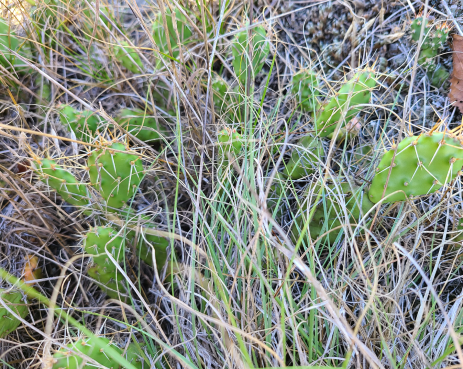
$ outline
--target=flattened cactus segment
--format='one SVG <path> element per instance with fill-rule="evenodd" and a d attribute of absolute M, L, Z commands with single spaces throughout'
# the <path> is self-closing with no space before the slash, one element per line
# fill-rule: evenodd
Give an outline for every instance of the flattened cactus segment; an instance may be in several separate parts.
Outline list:
<path fill-rule="evenodd" d="M 120 126 L 142 141 L 152 143 L 160 142 L 162 136 L 166 133 L 166 129 L 162 125 L 158 123 L 157 119 L 147 114 L 142 109 L 122 109 L 118 117 L 118 122 Z"/>
<path fill-rule="evenodd" d="M 116 58 L 125 68 L 133 73 L 140 73 L 142 70 L 143 64 L 140 57 L 137 52 L 137 50 L 132 47 L 125 41 L 121 41 L 119 45 L 115 48 L 115 54 Z"/>
<path fill-rule="evenodd" d="M 106 348 L 111 347 L 122 355 L 122 350 L 118 347 L 114 345 L 106 338 L 100 338 L 104 343 L 103 347 L 96 344 L 94 339 L 79 339 L 78 341 L 68 344 L 66 348 L 62 348 L 53 355 L 53 364 L 52 369 L 88 369 L 95 368 L 100 366 L 103 367 L 116 369 L 121 366 L 111 356 L 106 353 Z M 88 358 L 87 360 L 78 355 L 79 353 Z M 100 365 L 96 365 L 92 362 L 95 362 Z M 91 363 L 88 359 L 92 360 Z"/>
<path fill-rule="evenodd" d="M 99 282 L 99 288 L 103 291 L 110 297 L 116 299 L 122 299 L 121 294 L 126 294 L 126 289 L 124 283 L 124 276 L 120 272 L 115 269 L 108 270 L 106 267 L 96 264 L 88 269 L 88 275 L 92 278 Z"/>
<path fill-rule="evenodd" d="M 83 246 L 86 254 L 96 255 L 93 258 L 93 262 L 101 267 L 105 267 L 107 272 L 118 269 L 116 267 L 107 254 L 108 251 L 117 262 L 121 262 L 124 258 L 124 238 L 120 236 L 117 236 L 117 231 L 108 226 L 106 227 L 96 227 L 90 230 L 85 236 Z"/>
<path fill-rule="evenodd" d="M 36 171 L 39 175 L 40 179 L 51 187 L 67 202 L 73 205 L 80 206 L 85 206 L 89 204 L 89 199 L 86 185 L 78 181 L 74 175 L 60 166 L 52 159 L 35 159 L 34 166 L 36 167 Z"/>
<path fill-rule="evenodd" d="M 343 121 L 341 126 L 343 126 L 359 113 L 362 108 L 358 105 L 370 103 L 371 97 L 371 91 L 376 85 L 375 74 L 371 71 L 358 72 L 350 81 L 344 84 L 339 91 L 321 110 L 316 116 L 315 125 L 321 137 L 325 137 L 334 132 L 339 121 L 342 119 Z"/>
<path fill-rule="evenodd" d="M 237 33 L 232 43 L 233 65 L 234 70 L 240 82 L 245 86 L 248 76 L 249 65 L 251 68 L 251 80 L 253 81 L 255 77 L 262 69 L 266 59 L 269 55 L 270 51 L 270 43 L 266 35 L 267 32 L 263 26 L 257 26 L 252 31 L 252 44 L 250 41 L 249 33 L 247 30 Z M 252 46 L 252 59 L 251 61 L 250 49 Z"/>
<path fill-rule="evenodd" d="M 68 130 L 73 132 L 78 140 L 89 142 L 93 139 L 100 126 L 100 125 L 105 122 L 101 119 L 94 113 L 88 110 L 80 111 L 69 105 L 62 104 L 64 105 L 59 106 L 59 111 L 61 123 L 70 129 Z"/>
<path fill-rule="evenodd" d="M 309 112 L 316 111 L 319 107 L 318 98 L 320 94 L 317 88 L 319 84 L 318 79 L 316 73 L 310 70 L 303 70 L 294 75 L 292 83 L 292 92 L 295 96 L 298 104 L 303 110 Z"/>
<path fill-rule="evenodd" d="M 461 169 L 463 164 L 463 145 L 455 136 L 438 132 L 417 136 L 407 137 L 400 142 L 397 148 L 397 153 L 393 161 L 394 152 L 393 148 L 383 156 L 377 169 L 369 191 L 369 199 L 375 203 L 380 201 L 385 188 L 385 196 L 391 195 L 384 202 L 402 201 L 409 197 L 414 197 L 433 193 L 453 180 Z M 388 174 L 392 165 L 391 173 L 388 181 Z"/>
<path fill-rule="evenodd" d="M 291 158 L 286 165 L 282 175 L 295 179 L 299 179 L 313 173 L 319 166 L 319 160 L 324 157 L 324 151 L 322 141 L 319 137 L 315 137 L 311 135 L 307 135 L 299 141 L 298 145 L 302 146 L 302 148 L 295 148 L 292 152 Z"/>
<path fill-rule="evenodd" d="M 9 291 L 0 289 L 0 298 L 15 314 L 20 316 L 21 318 L 25 318 L 27 316 L 28 312 L 27 304 L 23 300 L 23 296 L 21 292 L 17 291 Z M 21 324 L 20 320 L 14 317 L 2 304 L 0 307 L 0 316 L 1 320 L 0 327 L 0 338 L 4 337 L 13 331 Z"/>
<path fill-rule="evenodd" d="M 137 155 L 127 152 L 128 148 L 124 144 L 118 143 L 114 143 L 106 148 L 92 152 L 88 160 L 88 164 L 91 183 L 106 201 L 108 206 L 116 208 L 122 207 L 135 193 L 144 175 L 143 165 L 141 160 Z M 114 150 L 125 151 L 123 152 L 118 152 Z"/>

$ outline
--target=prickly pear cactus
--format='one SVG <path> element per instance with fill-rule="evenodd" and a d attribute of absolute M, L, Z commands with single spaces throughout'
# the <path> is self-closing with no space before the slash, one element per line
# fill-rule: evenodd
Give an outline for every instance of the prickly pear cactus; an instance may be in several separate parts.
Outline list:
<path fill-rule="evenodd" d="M 27 316 L 28 312 L 27 304 L 23 300 L 23 296 L 21 292 L 17 291 L 9 291 L 0 289 L 0 299 L 13 311 L 22 318 L 24 318 Z M 4 337 L 13 331 L 19 326 L 21 322 L 10 313 L 7 309 L 0 305 L 0 315 L 1 319 L 0 326 L 0 338 Z"/>
<path fill-rule="evenodd" d="M 173 15 L 169 8 L 166 8 L 165 17 L 166 19 L 167 31 L 164 26 L 164 21 L 161 13 L 158 13 L 152 27 L 153 33 L 153 38 L 161 53 L 169 55 L 168 39 L 169 40 L 174 59 L 179 57 L 180 47 L 185 48 L 192 35 L 192 31 L 190 29 L 188 21 L 179 8 L 176 8 Z M 176 26 L 178 33 L 178 37 L 174 27 L 174 21 L 176 21 Z"/>
<path fill-rule="evenodd" d="M 90 230 L 85 236 L 83 246 L 85 253 L 93 255 L 100 255 L 93 257 L 93 262 L 101 267 L 105 267 L 108 272 L 117 269 L 113 262 L 111 261 L 106 253 L 108 251 L 117 262 L 121 262 L 124 258 L 124 238 L 120 236 L 117 236 L 117 231 L 107 225 L 106 227 L 96 227 Z"/>
<path fill-rule="evenodd" d="M 156 118 L 149 116 L 141 109 L 122 109 L 119 114 L 117 121 L 121 127 L 139 139 L 146 142 L 152 143 L 156 143 L 160 142 L 161 138 L 166 132 L 165 128 L 159 124 Z"/>
<path fill-rule="evenodd" d="M 78 140 L 89 142 L 94 138 L 97 131 L 99 127 L 103 122 L 97 115 L 87 110 L 79 111 L 71 106 L 63 104 L 58 107 L 59 109 L 60 119 L 62 124 L 68 127 L 69 130 L 73 132 Z"/>
<path fill-rule="evenodd" d="M 233 64 L 234 70 L 240 82 L 244 85 L 246 84 L 248 73 L 248 66 L 251 65 L 251 80 L 254 81 L 256 75 L 261 71 L 270 52 L 270 43 L 266 35 L 267 32 L 263 26 L 259 26 L 252 29 L 252 45 L 251 44 L 248 30 L 237 33 L 232 43 Z M 250 61 L 250 47 L 252 46 L 252 61 Z"/>
<path fill-rule="evenodd" d="M 360 217 L 370 210 L 374 205 L 358 186 L 347 183 L 340 183 L 336 186 L 333 184 L 329 185 L 319 204 L 313 205 L 317 207 L 313 217 L 309 225 L 308 232 L 309 236 L 314 240 L 324 233 L 349 222 L 349 224 L 355 224 L 359 221 Z M 311 209 L 306 206 L 302 215 L 296 218 L 292 227 L 292 236 L 295 243 L 300 235 Z M 327 235 L 325 241 L 329 241 L 331 244 L 335 242 L 340 232 L 343 232 L 343 227 L 332 231 Z M 306 194 L 307 196 L 310 190 L 316 197 L 319 189 L 318 183 L 313 191 L 310 187 Z M 346 220 L 346 212 L 348 216 Z"/>
<path fill-rule="evenodd" d="M 296 100 L 299 106 L 305 111 L 309 112 L 316 111 L 319 107 L 318 98 L 320 94 L 317 88 L 319 84 L 317 76 L 313 71 L 309 70 L 303 70 L 294 75 L 292 83 L 292 93 L 296 96 Z"/>
<path fill-rule="evenodd" d="M 324 157 L 324 152 L 322 140 L 318 137 L 315 137 L 311 135 L 306 135 L 299 141 L 298 145 L 303 147 L 302 149 L 296 148 L 293 151 L 290 159 L 286 165 L 282 175 L 294 179 L 298 179 L 313 173 L 316 169 L 320 167 L 319 160 Z"/>
<path fill-rule="evenodd" d="M 124 282 L 124 276 L 119 272 L 115 269 L 108 268 L 107 267 L 96 264 L 88 269 L 88 275 L 92 278 L 99 282 L 99 288 L 103 290 L 109 297 L 118 299 L 124 298 L 120 295 L 126 293 L 126 288 Z"/>
<path fill-rule="evenodd" d="M 219 132 L 218 137 L 218 142 L 220 143 L 219 148 L 219 152 L 221 153 L 222 157 L 227 158 L 227 153 L 229 152 L 235 155 L 239 155 L 243 144 L 241 135 L 235 130 L 224 129 Z"/>
<path fill-rule="evenodd" d="M 439 53 L 439 49 L 443 47 L 447 40 L 450 29 L 445 22 L 437 25 L 433 28 L 431 23 L 428 18 L 424 18 L 421 14 L 411 23 L 411 37 L 413 41 L 418 42 L 419 40 L 422 24 L 425 23 L 423 32 L 422 41 L 418 63 L 427 71 L 430 81 L 433 86 L 440 87 L 448 80 L 450 73 L 442 65 L 437 63 L 436 58 Z"/>
<path fill-rule="evenodd" d="M 433 193 L 452 181 L 461 169 L 463 164 L 463 149 L 461 141 L 451 135 L 437 132 L 417 136 L 407 137 L 399 143 L 394 161 L 392 161 L 394 152 L 392 149 L 383 156 L 377 169 L 369 191 L 370 201 L 379 202 L 386 186 L 385 196 L 391 195 L 384 202 L 404 201 L 407 197 L 424 195 Z M 389 182 L 387 179 L 390 167 L 392 166 Z M 395 191 L 402 191 L 392 195 Z"/>
<path fill-rule="evenodd" d="M 216 75 L 212 82 L 213 103 L 216 111 L 221 112 L 225 111 L 228 105 L 227 98 L 229 99 L 231 95 L 229 95 L 229 90 L 230 88 L 227 82 L 223 79 L 220 76 Z"/>
<path fill-rule="evenodd" d="M 116 58 L 125 68 L 133 73 L 140 73 L 142 70 L 143 64 L 140 57 L 135 49 L 129 45 L 126 41 L 120 41 L 120 47 L 119 45 L 115 47 L 115 54 Z"/>
<path fill-rule="evenodd" d="M 66 348 L 62 348 L 53 355 L 53 365 L 52 369 L 91 369 L 97 367 L 93 363 L 86 360 L 76 353 L 80 353 L 99 364 L 103 367 L 116 369 L 120 367 L 118 363 L 105 352 L 105 348 L 110 347 L 117 350 L 122 356 L 122 350 L 118 347 L 114 345 L 106 338 L 99 338 L 105 342 L 104 348 L 95 344 L 95 340 L 91 339 L 79 339 L 78 341 L 68 344 Z"/>
<path fill-rule="evenodd" d="M 7 22 L 0 17 L 0 63 L 3 67 L 8 68 L 13 64 L 15 60 L 15 56 L 11 52 L 10 50 L 17 51 L 19 47 L 19 41 L 15 34 L 11 29 Z"/>
<path fill-rule="evenodd" d="M 353 78 L 344 84 L 339 91 L 321 110 L 316 116 L 315 122 L 315 126 L 321 137 L 326 137 L 335 131 L 338 121 L 344 119 L 342 126 L 360 112 L 361 108 L 357 105 L 364 104 L 369 104 L 371 97 L 371 90 L 377 85 L 373 71 L 363 71 L 355 74 Z"/>
<path fill-rule="evenodd" d="M 60 194 L 65 201 L 73 205 L 80 206 L 85 206 L 89 204 L 89 198 L 86 185 L 78 181 L 74 175 L 60 166 L 52 159 L 37 159 L 34 162 L 35 170 L 39 175 L 40 179 L 51 187 L 59 194 Z"/>
<path fill-rule="evenodd" d="M 143 361 L 144 361 L 142 357 L 139 353 L 139 351 L 137 347 L 134 343 L 131 343 L 127 348 L 125 355 L 125 358 L 138 369 L 143 369 Z"/>
<path fill-rule="evenodd" d="M 108 206 L 115 208 L 121 208 L 135 193 L 144 175 L 142 161 L 137 155 L 127 152 L 128 148 L 124 144 L 118 143 L 113 143 L 112 145 L 103 149 L 92 152 L 88 160 L 88 164 L 91 184 L 101 195 L 105 199 Z M 126 151 L 124 152 L 116 152 L 115 150 Z"/>

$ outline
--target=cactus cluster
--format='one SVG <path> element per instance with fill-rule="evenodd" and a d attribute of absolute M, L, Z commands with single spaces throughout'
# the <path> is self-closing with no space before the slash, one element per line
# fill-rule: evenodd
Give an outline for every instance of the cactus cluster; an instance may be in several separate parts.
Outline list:
<path fill-rule="evenodd" d="M 248 71 L 251 70 L 251 80 L 253 81 L 256 75 L 261 71 L 270 52 L 270 43 L 266 36 L 266 29 L 262 26 L 257 26 L 251 30 L 252 37 L 249 37 L 249 31 L 244 31 L 237 33 L 232 43 L 233 65 L 234 70 L 240 82 L 245 85 L 248 78 Z"/>
<path fill-rule="evenodd" d="M 155 117 L 149 116 L 141 109 L 122 109 L 119 113 L 117 121 L 121 127 L 139 139 L 145 142 L 152 143 L 160 142 L 161 139 L 166 132 L 165 128 L 161 125 Z"/>
<path fill-rule="evenodd" d="M 292 154 L 290 159 L 284 168 L 283 175 L 292 179 L 298 179 L 314 172 L 316 168 L 320 167 L 319 162 L 324 156 L 324 150 L 322 141 L 319 137 L 308 134 L 301 139 L 298 143 L 298 146 L 302 146 L 302 149 L 297 148 L 292 151 Z"/>
<path fill-rule="evenodd" d="M 405 138 L 398 145 L 395 157 L 394 150 L 388 151 L 382 158 L 378 166 L 369 191 L 369 199 L 375 203 L 381 200 L 382 195 L 389 196 L 383 202 L 403 201 L 408 197 L 430 194 L 440 189 L 443 185 L 452 181 L 461 169 L 463 164 L 463 149 L 462 142 L 454 136 L 440 132 L 435 132 Z"/>
<path fill-rule="evenodd" d="M 22 318 L 26 317 L 28 313 L 28 309 L 27 305 L 23 300 L 23 296 L 20 291 L 16 291 L 6 290 L 0 289 L 0 300 L 8 306 L 14 313 Z M 2 320 L 0 324 L 0 338 L 4 337 L 14 330 L 19 326 L 21 322 L 2 305 L 0 305 L 0 316 Z"/>
<path fill-rule="evenodd" d="M 418 62 L 427 72 L 431 82 L 431 84 L 437 87 L 441 87 L 444 82 L 448 80 L 450 74 L 441 64 L 437 63 L 436 58 L 439 53 L 439 49 L 443 47 L 447 40 L 450 29 L 446 23 L 438 24 L 433 28 L 430 19 L 420 14 L 411 22 L 411 37 L 414 42 L 418 42 L 420 38 L 421 30 L 424 22 L 421 48 L 418 60 Z"/>
<path fill-rule="evenodd" d="M 98 150 L 93 151 L 88 159 L 87 166 L 92 186 L 97 190 L 106 202 L 107 206 L 118 209 L 123 207 L 127 202 L 135 193 L 144 175 L 144 170 L 142 162 L 139 156 L 129 152 L 127 147 L 123 144 L 117 142 Z M 58 193 L 62 196 L 64 200 L 73 205 L 80 206 L 86 206 L 90 204 L 90 199 L 87 190 L 87 184 L 78 181 L 74 175 L 55 163 L 53 159 L 36 158 L 33 163 L 34 169 L 38 174 L 40 179 L 46 183 Z"/>

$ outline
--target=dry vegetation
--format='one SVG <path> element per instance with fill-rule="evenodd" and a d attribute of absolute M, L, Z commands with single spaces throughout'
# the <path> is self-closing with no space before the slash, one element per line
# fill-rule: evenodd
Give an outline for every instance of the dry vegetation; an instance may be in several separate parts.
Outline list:
<path fill-rule="evenodd" d="M 28 312 L 17 329 L 0 339 L 0 368 L 52 368 L 52 355 L 68 343 L 92 333 L 109 339 L 123 351 L 137 342 L 137 368 L 265 368 L 285 366 L 363 368 L 458 368 L 463 361 L 460 335 L 463 330 L 462 253 L 459 220 L 463 215 L 461 176 L 433 194 L 377 206 L 370 212 L 352 220 L 344 194 L 329 185 L 337 178 L 368 188 L 381 156 L 404 137 L 434 130 L 445 132 L 459 128 L 463 117 L 448 99 L 449 82 L 435 88 L 418 62 L 417 44 L 410 40 L 409 24 L 421 10 L 434 16 L 436 24 L 463 25 L 463 2 L 358 0 L 352 1 L 194 1 L 180 0 L 95 2 L 50 0 L 0 0 L 0 14 L 21 41 L 14 64 L 0 64 L 0 289 L 23 289 Z M 299 108 L 291 86 L 292 77 L 304 67 L 317 73 L 323 95 L 329 98 L 359 70 L 373 69 L 377 80 L 371 100 L 349 126 L 355 129 L 340 140 L 323 139 L 323 156 L 315 160 L 315 171 L 295 181 L 278 176 L 294 149 L 302 136 L 314 131 L 313 116 Z M 68 203 L 35 172 L 33 159 L 50 157 L 85 183 L 91 181 L 85 169 L 89 155 L 110 140 L 122 142 L 144 162 L 144 179 L 126 207 L 116 211 L 106 208 L 98 190 L 89 190 L 90 206 L 76 206 Z M 110 224 L 125 239 L 130 231 L 160 236 L 169 241 L 167 260 L 158 270 L 142 261 L 128 240 L 118 271 L 123 278 L 120 291 L 111 299 L 88 272 L 94 263 L 82 246 L 89 228 Z M 231 45 L 237 32 L 264 26 L 271 49 L 261 72 L 226 96 L 224 105 L 217 104 L 211 83 L 219 76 L 231 86 L 239 86 Z M 316 239 L 294 233 L 293 221 L 316 199 L 315 182 L 326 185 L 321 201 L 331 196 L 339 203 L 340 228 L 325 228 Z M 168 42 L 163 50 L 151 28 L 156 16 L 181 6 L 188 18 L 183 21 L 192 36 L 177 48 Z M 117 119 L 122 109 L 143 109 L 164 128 L 160 139 L 150 143 L 133 136 Z M 68 129 L 59 114 L 64 103 L 99 116 L 98 135 L 79 137 Z M 219 131 L 240 132 L 243 144 L 237 155 L 221 150 Z M 444 43 L 437 60 L 450 71 L 452 67 L 451 44 Z M 134 52 L 125 66 L 117 55 L 121 44 Z M 176 25 L 174 40 L 186 30 Z"/>

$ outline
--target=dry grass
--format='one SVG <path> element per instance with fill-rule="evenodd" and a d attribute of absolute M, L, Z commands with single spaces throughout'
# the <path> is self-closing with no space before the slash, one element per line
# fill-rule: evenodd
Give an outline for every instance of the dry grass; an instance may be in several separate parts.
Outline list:
<path fill-rule="evenodd" d="M 462 115 L 448 103 L 446 88 L 432 88 L 425 73 L 417 64 L 416 49 L 406 33 L 409 20 L 422 5 L 417 2 L 366 2 L 258 1 L 253 5 L 251 26 L 264 25 L 272 42 L 271 55 L 255 82 L 254 91 L 239 91 L 239 103 L 228 107 L 243 119 L 231 122 L 212 105 L 210 84 L 215 73 L 236 85 L 230 50 L 231 37 L 246 26 L 249 2 L 139 1 L 113 2 L 109 24 L 96 20 L 94 11 L 108 4 L 101 2 L 26 2 L 1 0 L 1 13 L 20 37 L 25 50 L 16 66 L 0 66 L 0 267 L 21 278 L 29 255 L 37 255 L 42 275 L 33 287 L 49 299 L 55 311 L 63 310 L 94 333 L 105 336 L 124 349 L 131 341 L 141 344 L 145 368 L 189 367 L 193 368 L 315 366 L 354 368 L 458 368 L 462 359 L 453 342 L 463 329 L 461 241 L 455 241 L 457 220 L 462 216 L 462 187 L 460 179 L 435 194 L 411 201 L 377 206 L 350 225 L 345 222 L 335 244 L 302 237 L 295 243 L 290 232 L 293 221 L 318 195 L 304 197 L 305 190 L 321 180 L 324 184 L 337 177 L 368 187 L 381 154 L 406 135 L 424 133 L 439 123 L 439 131 L 458 127 Z M 169 262 L 159 273 L 129 253 L 120 270 L 128 284 L 129 299 L 111 300 L 86 273 L 90 259 L 82 257 L 81 239 L 89 227 L 110 223 L 122 230 L 142 228 L 128 212 L 115 215 L 98 206 L 102 199 L 93 191 L 91 213 L 67 204 L 31 170 L 31 158 L 49 155 L 87 182 L 84 168 L 87 154 L 101 145 L 102 138 L 126 141 L 142 158 L 147 174 L 131 204 L 136 213 L 152 216 L 156 234 L 171 239 Z M 362 127 L 357 137 L 339 142 L 326 140 L 316 172 L 298 181 L 284 181 L 279 211 L 274 218 L 267 208 L 274 193 L 268 190 L 275 175 L 303 135 L 314 130 L 309 115 L 299 112 L 289 87 L 293 75 L 301 68 L 313 68 L 321 78 L 321 90 L 331 97 L 345 78 L 365 67 L 374 67 L 379 82 L 371 101 L 358 117 Z M 15 332 L 0 340 L 0 361 L 5 368 L 35 368 L 45 365 L 51 354 L 83 332 L 52 314 L 47 306 L 29 298 L 30 313 Z M 161 56 L 150 29 L 156 12 L 181 4 L 187 8 L 194 41 L 182 46 L 176 61 Z M 124 107 L 145 108 L 167 127 L 162 144 L 150 145 L 130 135 L 113 120 Z M 61 124 L 58 112 L 59 102 L 93 111 L 102 118 L 99 138 L 81 142 Z M 238 161 L 225 166 L 217 142 L 217 133 L 225 127 L 240 130 L 245 142 Z M 116 60 L 114 49 L 125 40 L 143 61 L 139 73 L 131 73 Z M 341 205 L 340 219 L 346 219 L 345 196 L 335 190 L 329 195 Z M 425 2 L 438 21 L 448 21 L 445 9 Z M 447 45 L 439 59 L 448 67 L 452 60 Z M 50 87 L 51 97 L 47 99 L 43 85 Z M 458 8 L 453 15 L 462 24 Z M 12 288 L 5 280 L 0 287 Z"/>

